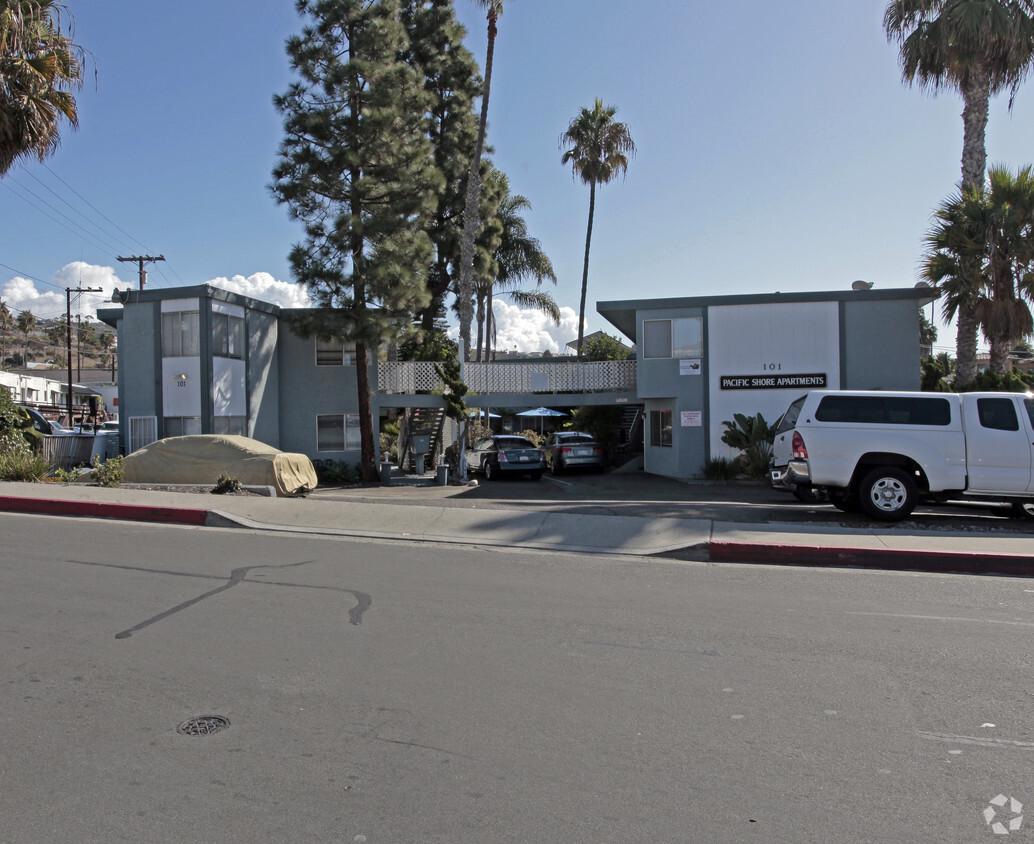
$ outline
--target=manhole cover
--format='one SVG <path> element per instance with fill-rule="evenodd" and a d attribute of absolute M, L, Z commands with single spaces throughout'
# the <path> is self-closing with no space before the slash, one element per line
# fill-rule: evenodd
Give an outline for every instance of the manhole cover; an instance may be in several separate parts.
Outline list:
<path fill-rule="evenodd" d="M 230 723 L 228 719 L 221 716 L 205 716 L 189 719 L 178 726 L 177 730 L 180 734 L 196 736 L 204 736 L 212 734 L 227 728 Z"/>

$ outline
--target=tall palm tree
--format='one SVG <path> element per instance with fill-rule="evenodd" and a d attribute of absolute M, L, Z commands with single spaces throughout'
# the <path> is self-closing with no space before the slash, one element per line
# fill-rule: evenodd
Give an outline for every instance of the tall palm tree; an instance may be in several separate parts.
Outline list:
<path fill-rule="evenodd" d="M 593 109 L 583 108 L 571 122 L 561 138 L 561 146 L 570 145 L 562 154 L 562 164 L 572 164 L 574 175 L 590 186 L 590 199 L 580 301 L 578 335 L 578 353 L 580 358 L 583 338 L 590 248 L 595 205 L 596 187 L 611 181 L 620 173 L 627 172 L 628 157 L 634 154 L 636 148 L 627 125 L 615 120 L 617 109 L 613 106 L 604 106 L 603 101 L 596 97 Z"/>
<path fill-rule="evenodd" d="M 24 350 L 22 363 L 23 367 L 27 367 L 28 363 L 28 342 L 29 334 L 35 330 L 37 323 L 36 317 L 28 310 L 22 310 L 18 316 L 16 322 L 18 329 L 24 336 Z"/>
<path fill-rule="evenodd" d="M 498 29 L 498 19 L 503 10 L 504 0 L 473 0 L 479 6 L 487 10 L 488 34 L 485 69 L 481 99 L 481 110 L 477 137 L 468 178 L 464 209 L 460 263 L 460 273 L 456 292 L 460 325 L 460 352 L 462 360 L 469 359 L 472 313 L 472 302 L 474 294 L 474 251 L 479 225 L 479 210 L 481 191 L 481 181 L 480 168 L 487 128 L 487 118 L 490 95 L 495 41 Z"/>
<path fill-rule="evenodd" d="M 63 2 L 59 0 L 0 0 L 0 177 L 21 157 L 36 156 L 42 161 L 54 152 L 59 142 L 59 122 L 63 118 L 74 128 L 79 124 L 75 98 L 70 91 L 81 87 L 84 51 L 71 39 L 71 19 Z"/>
<path fill-rule="evenodd" d="M 990 97 L 1010 87 L 1014 92 L 1034 65 L 1034 2 L 1030 0 L 890 0 L 884 12 L 884 27 L 889 40 L 899 43 L 903 77 L 908 84 L 916 83 L 935 92 L 946 89 L 959 90 L 964 100 L 963 123 L 962 186 L 982 186 L 986 168 L 985 136 Z M 958 305 L 957 346 L 958 384 L 970 382 L 976 375 L 976 316 L 964 296 Z M 959 283 L 968 275 L 974 288 L 979 287 L 975 268 L 962 266 Z"/>
<path fill-rule="evenodd" d="M 538 289 L 546 279 L 556 284 L 556 276 L 549 258 L 542 250 L 540 241 L 530 235 L 522 213 L 532 208 L 525 196 L 510 194 L 507 176 L 494 170 L 491 178 L 497 181 L 500 195 L 497 218 L 501 231 L 490 270 L 484 282 L 477 287 L 477 360 L 491 360 L 491 353 L 495 338 L 495 325 L 493 303 L 496 292 L 504 293 L 518 307 L 540 310 L 558 324 L 560 320 L 560 309 L 553 297 L 541 289 L 525 290 L 521 287 L 526 280 L 534 279 Z"/>
<path fill-rule="evenodd" d="M 1021 297 L 1034 298 L 1034 168 L 1028 166 L 1020 169 L 1015 176 L 1004 166 L 990 168 L 986 185 L 965 185 L 935 212 L 935 223 L 926 239 L 931 249 L 922 273 L 945 293 L 944 314 L 949 319 L 964 305 L 969 307 L 991 346 L 991 370 L 1003 376 L 1008 369 L 1008 352 L 1014 345 L 1034 332 L 1034 323 L 1029 306 Z M 976 286 L 969 267 L 977 266 Z"/>
<path fill-rule="evenodd" d="M 0 367 L 2 367 L 3 363 L 7 356 L 7 341 L 8 333 L 14 329 L 15 325 L 15 321 L 13 316 L 6 303 L 0 301 Z"/>

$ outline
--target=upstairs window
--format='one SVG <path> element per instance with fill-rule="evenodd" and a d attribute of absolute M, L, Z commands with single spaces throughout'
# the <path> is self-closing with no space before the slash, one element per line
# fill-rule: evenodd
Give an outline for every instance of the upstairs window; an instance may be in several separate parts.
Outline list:
<path fill-rule="evenodd" d="M 213 316 L 213 354 L 217 356 L 239 359 L 243 358 L 244 319 L 216 312 Z"/>
<path fill-rule="evenodd" d="M 354 365 L 354 347 L 353 343 L 347 343 L 339 338 L 329 339 L 316 338 L 315 345 L 316 366 L 335 366 Z"/>
<path fill-rule="evenodd" d="M 171 312 L 162 314 L 162 357 L 191 357 L 199 355 L 199 314 L 196 310 L 191 312 Z"/>

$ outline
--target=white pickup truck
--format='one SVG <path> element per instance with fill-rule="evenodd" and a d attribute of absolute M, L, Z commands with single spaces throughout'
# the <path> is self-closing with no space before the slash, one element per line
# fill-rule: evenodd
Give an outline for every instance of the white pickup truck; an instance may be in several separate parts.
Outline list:
<path fill-rule="evenodd" d="M 775 487 L 826 490 L 832 503 L 843 511 L 862 511 L 874 519 L 894 521 L 906 518 L 919 502 L 973 499 L 1011 503 L 1016 515 L 1034 519 L 1034 397 L 1030 394 L 990 393 L 943 394 L 870 391 L 814 391 L 793 402 L 776 427 L 770 480 Z"/>

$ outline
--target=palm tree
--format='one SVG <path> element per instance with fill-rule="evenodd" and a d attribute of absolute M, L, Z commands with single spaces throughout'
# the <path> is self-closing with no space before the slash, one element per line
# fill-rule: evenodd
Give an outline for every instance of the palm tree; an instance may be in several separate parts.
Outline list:
<path fill-rule="evenodd" d="M 1030 0 L 891 0 L 884 11 L 884 27 L 889 39 L 899 43 L 903 77 L 908 84 L 916 83 L 935 92 L 945 89 L 959 90 L 964 100 L 963 122 L 962 187 L 969 185 L 983 186 L 986 164 L 985 136 L 990 97 L 1010 87 L 1014 92 L 1034 65 L 1034 2 Z M 976 317 L 965 296 L 958 303 L 957 350 L 958 384 L 970 382 L 976 375 Z M 979 287 L 974 267 L 961 267 L 960 284 L 969 275 L 973 287 Z"/>
<path fill-rule="evenodd" d="M 923 270 L 923 275 L 945 293 L 944 314 L 948 320 L 964 306 L 969 307 L 991 346 L 991 370 L 1002 376 L 1008 369 L 1008 354 L 1013 345 L 1034 333 L 1034 320 L 1029 307 L 1022 297 L 1034 298 L 1034 167 L 1020 168 L 1015 177 L 1003 165 L 990 168 L 986 185 L 965 185 L 935 212 L 935 224 L 926 238 L 930 249 Z M 976 285 L 970 267 L 976 267 Z"/>
<path fill-rule="evenodd" d="M 459 279 L 457 293 L 460 327 L 460 352 L 462 360 L 469 359 L 472 302 L 474 289 L 474 257 L 475 243 L 480 222 L 479 215 L 481 184 L 480 168 L 487 128 L 487 119 L 498 17 L 502 14 L 504 0 L 472 0 L 479 6 L 487 10 L 488 37 L 478 133 L 469 173 L 464 207 Z"/>
<path fill-rule="evenodd" d="M 7 338 L 8 334 L 15 326 L 15 321 L 13 316 L 6 303 L 0 301 L 0 351 L 0 367 L 2 367 L 3 363 L 7 356 Z"/>
<path fill-rule="evenodd" d="M 596 97 L 593 109 L 584 108 L 571 122 L 561 138 L 561 146 L 570 145 L 562 154 L 562 164 L 572 164 L 574 175 L 590 186 L 590 198 L 580 301 L 578 335 L 578 353 L 580 359 L 584 328 L 590 246 L 595 206 L 596 186 L 610 182 L 620 173 L 627 172 L 628 158 L 635 153 L 635 145 L 627 125 L 614 120 L 617 110 L 615 106 L 604 106 L 603 101 Z"/>
<path fill-rule="evenodd" d="M 79 124 L 76 102 L 69 89 L 81 88 L 84 50 L 73 42 L 70 25 L 66 27 L 62 16 L 71 21 L 64 3 L 59 0 L 0 0 L 0 177 L 21 157 L 36 156 L 42 161 L 54 152 L 59 142 L 58 122 L 63 118 L 74 128 Z"/>
<path fill-rule="evenodd" d="M 24 336 L 24 342 L 23 367 L 27 367 L 28 363 L 28 340 L 29 334 L 35 330 L 37 323 L 36 317 L 28 310 L 24 310 L 19 313 L 16 322 L 18 329 Z"/>
<path fill-rule="evenodd" d="M 530 236 L 522 212 L 531 209 L 531 205 L 525 196 L 511 194 L 507 177 L 498 171 L 492 171 L 491 179 L 498 184 L 500 198 L 496 217 L 501 230 L 489 274 L 477 289 L 477 360 L 491 360 L 491 353 L 495 338 L 494 310 L 492 305 L 496 291 L 505 293 L 517 307 L 537 309 L 545 313 L 558 325 L 560 320 L 560 309 L 554 299 L 544 290 L 525 290 L 520 287 L 525 280 L 534 279 L 538 288 L 546 279 L 556 284 L 556 278 L 550 259 L 542 250 L 539 240 Z"/>

